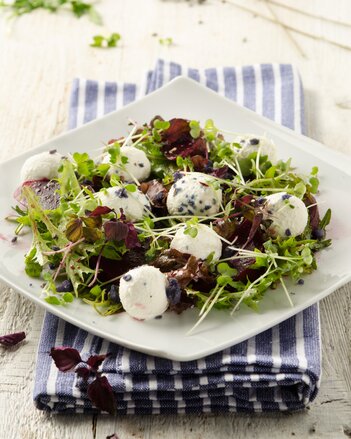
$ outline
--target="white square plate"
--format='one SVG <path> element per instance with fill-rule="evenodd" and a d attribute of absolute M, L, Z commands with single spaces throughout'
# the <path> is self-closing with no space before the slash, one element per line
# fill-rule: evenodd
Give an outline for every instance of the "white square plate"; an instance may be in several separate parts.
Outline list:
<path fill-rule="evenodd" d="M 351 206 L 349 193 L 351 186 L 351 158 L 341 155 L 314 141 L 279 125 L 247 109 L 243 108 L 189 79 L 180 77 L 144 98 L 104 117 L 60 136 L 38 147 L 0 165 L 0 210 L 4 218 L 14 203 L 13 192 L 18 185 L 20 169 L 25 159 L 34 153 L 55 148 L 62 153 L 78 151 L 93 151 L 108 139 L 128 132 L 127 119 L 131 118 L 139 122 L 150 121 L 154 115 L 159 114 L 165 118 L 182 117 L 203 121 L 212 118 L 221 129 L 259 134 L 267 133 L 276 142 L 280 158 L 293 158 L 293 163 L 302 172 L 309 173 L 312 166 L 318 166 L 320 171 L 320 192 L 318 199 L 322 215 L 329 206 L 332 210 L 332 220 L 328 234 L 333 240 L 332 247 L 321 252 L 318 258 L 318 270 L 305 278 L 304 286 L 288 285 L 295 306 L 291 308 L 282 289 L 268 291 L 261 304 L 259 313 L 255 313 L 244 306 L 231 317 L 228 311 L 213 310 L 191 337 L 185 335 L 197 320 L 197 310 L 189 310 L 178 316 L 167 312 L 162 319 L 143 322 L 134 320 L 124 313 L 102 318 L 89 306 L 77 300 L 65 307 L 48 305 L 41 297 L 40 281 L 31 279 L 25 274 L 23 257 L 30 245 L 31 238 L 30 234 L 20 238 L 16 244 L 10 244 L 15 227 L 1 218 L 0 223 L 0 278 L 15 289 L 54 314 L 92 333 L 135 350 L 159 356 L 182 361 L 193 360 L 226 348 L 257 334 L 277 324 L 323 298 L 351 279 Z"/>

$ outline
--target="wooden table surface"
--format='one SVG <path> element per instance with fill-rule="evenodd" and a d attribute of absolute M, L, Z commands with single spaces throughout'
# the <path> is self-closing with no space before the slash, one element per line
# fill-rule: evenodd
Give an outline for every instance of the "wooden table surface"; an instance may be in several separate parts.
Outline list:
<path fill-rule="evenodd" d="M 97 6 L 104 18 L 104 29 L 98 27 L 85 18 L 78 20 L 68 13 L 52 14 L 40 11 L 22 17 L 11 24 L 3 18 L 0 23 L 0 159 L 6 159 L 33 147 L 64 131 L 67 126 L 67 113 L 71 82 L 74 77 L 97 79 L 139 81 L 145 69 L 152 66 L 158 57 L 164 57 L 196 67 L 220 65 L 238 65 L 263 62 L 281 62 L 294 63 L 300 71 L 305 86 L 309 135 L 335 149 L 351 155 L 351 27 L 308 16 L 321 16 L 351 24 L 351 5 L 349 0 L 310 0 L 273 0 L 269 3 L 257 0 L 209 0 L 205 1 L 139 0 L 102 0 Z M 103 438 L 116 432 L 120 438 L 237 438 L 351 438 L 351 350 L 350 345 L 351 285 L 345 286 L 321 302 L 321 323 L 323 339 L 323 380 L 318 398 L 306 411 L 292 415 L 158 416 L 103 417 L 79 416 L 49 416 L 35 409 L 32 402 L 32 393 L 36 351 L 44 311 L 2 284 L 0 294 L 0 334 L 23 330 L 28 334 L 24 345 L 6 351 L 0 348 L 0 438 L 13 439 L 83 439 Z M 121 33 L 121 43 L 117 49 L 101 50 L 89 47 L 90 38 L 101 31 Z M 168 48 L 159 44 L 159 37 L 173 37 L 174 44 Z M 304 14 L 276 5 L 277 1 L 289 7 L 302 9 Z M 299 31 L 292 31 L 277 24 L 276 19 Z"/>

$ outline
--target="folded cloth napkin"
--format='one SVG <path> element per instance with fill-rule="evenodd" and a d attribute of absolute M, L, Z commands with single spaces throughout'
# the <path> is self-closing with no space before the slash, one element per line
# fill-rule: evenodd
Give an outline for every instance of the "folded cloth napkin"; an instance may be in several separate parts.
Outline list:
<path fill-rule="evenodd" d="M 318 391 L 320 378 L 320 339 L 318 306 L 314 305 L 277 326 L 230 348 L 195 361 L 179 362 L 150 356 L 130 350 L 92 335 L 48 313 L 45 317 L 38 353 L 34 398 L 37 408 L 55 413 L 90 413 L 95 411 L 86 395 L 84 388 L 73 373 L 62 373 L 58 371 L 49 355 L 52 346 L 70 346 L 80 351 L 83 358 L 92 354 L 112 353 L 101 366 L 116 395 L 118 413 L 125 414 L 192 413 L 246 411 L 282 411 L 302 409 L 315 398 Z M 76 79 L 73 85 L 69 123 L 70 128 L 80 125 L 126 104 L 141 96 L 154 90 L 178 75 L 187 75 L 223 95 L 297 131 L 304 131 L 303 98 L 301 83 L 295 69 L 290 65 L 266 64 L 232 68 L 187 69 L 175 63 L 158 60 L 155 70 L 148 72 L 143 85 L 138 88 L 135 84 L 82 80 Z"/>

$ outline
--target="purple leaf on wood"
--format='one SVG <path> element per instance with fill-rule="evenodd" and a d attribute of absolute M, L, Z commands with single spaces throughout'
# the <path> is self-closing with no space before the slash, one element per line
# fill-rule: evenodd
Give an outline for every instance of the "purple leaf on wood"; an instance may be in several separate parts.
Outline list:
<path fill-rule="evenodd" d="M 18 344 L 20 342 L 25 339 L 26 336 L 24 332 L 17 332 L 19 333 L 15 333 L 4 335 L 5 336 L 0 336 L 0 344 L 7 347 L 14 346 Z"/>

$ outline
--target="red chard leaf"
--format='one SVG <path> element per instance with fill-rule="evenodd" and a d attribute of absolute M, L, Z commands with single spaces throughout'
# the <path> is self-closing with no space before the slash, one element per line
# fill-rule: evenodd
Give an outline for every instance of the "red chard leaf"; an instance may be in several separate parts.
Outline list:
<path fill-rule="evenodd" d="M 17 345 L 20 342 L 25 339 L 26 336 L 24 332 L 18 332 L 20 333 L 15 333 L 9 334 L 2 336 L 0 336 L 0 344 L 4 346 L 9 347 Z"/>
<path fill-rule="evenodd" d="M 52 347 L 50 355 L 53 359 L 57 368 L 62 372 L 67 372 L 74 369 L 74 367 L 78 365 L 82 360 L 79 353 L 76 349 L 68 347 Z"/>
<path fill-rule="evenodd" d="M 84 379 L 86 381 L 88 379 L 92 372 L 91 372 L 90 368 L 82 366 L 75 369 L 75 373 L 80 377 Z"/>
<path fill-rule="evenodd" d="M 133 224 L 129 222 L 127 223 L 126 223 L 128 227 L 128 233 L 125 239 L 125 244 L 128 249 L 132 249 L 137 247 L 141 247 L 141 245 L 138 238 L 137 232 Z"/>
<path fill-rule="evenodd" d="M 178 118 L 174 118 L 169 121 L 170 125 L 168 129 L 165 130 L 162 134 L 162 139 L 166 144 L 171 145 L 176 145 L 189 143 L 192 139 L 190 134 L 190 130 L 189 121 L 185 119 Z"/>
<path fill-rule="evenodd" d="M 109 413 L 114 414 L 116 410 L 116 403 L 114 394 L 111 386 L 105 376 L 98 376 L 93 382 L 88 385 L 87 392 L 88 396 L 91 401 L 97 408 L 101 410 Z"/>
<path fill-rule="evenodd" d="M 88 216 L 94 217 L 102 215 L 105 215 L 111 212 L 113 210 L 106 206 L 99 206 L 96 208 L 91 212 L 90 212 Z"/>
<path fill-rule="evenodd" d="M 190 131 L 189 121 L 185 119 L 176 118 L 169 121 L 170 125 L 169 128 L 162 133 L 163 151 L 166 158 L 170 160 L 176 160 L 177 156 L 186 157 L 202 156 L 200 157 L 208 158 L 208 153 L 206 141 L 201 137 L 195 139 L 191 136 Z M 206 164 L 200 162 L 197 157 L 196 162 L 202 169 Z"/>
<path fill-rule="evenodd" d="M 104 224 L 105 235 L 107 240 L 110 241 L 120 241 L 124 240 L 127 236 L 129 231 L 128 225 L 122 222 L 110 221 L 109 221 Z"/>
<path fill-rule="evenodd" d="M 93 355 L 88 358 L 87 363 L 94 371 L 97 371 L 100 366 L 103 362 L 110 354 L 104 354 L 102 355 Z"/>

